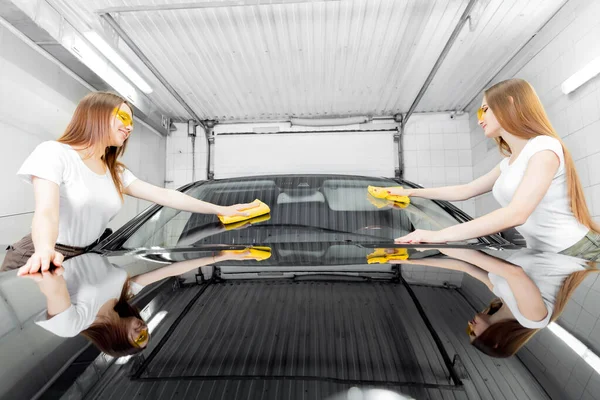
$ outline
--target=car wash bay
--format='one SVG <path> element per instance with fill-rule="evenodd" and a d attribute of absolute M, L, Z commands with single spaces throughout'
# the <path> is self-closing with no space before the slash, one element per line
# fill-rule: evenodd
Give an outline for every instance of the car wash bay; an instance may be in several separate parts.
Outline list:
<path fill-rule="evenodd" d="M 205 393 L 216 398 L 325 398 L 353 386 L 370 386 L 394 388 L 419 399 L 435 398 L 547 398 L 542 387 L 527 379 L 528 372 L 518 360 L 497 361 L 481 358 L 471 349 L 458 346 L 452 328 L 463 329 L 451 322 L 471 310 L 459 294 L 448 293 L 442 301 L 456 312 L 436 329 L 429 330 L 421 315 L 418 297 L 435 298 L 431 288 L 408 289 L 400 282 L 363 283 L 354 281 L 326 282 L 254 282 L 218 284 L 183 289 L 163 308 L 179 316 L 177 321 L 165 321 L 165 329 L 155 333 L 163 336 L 143 363 L 130 371 L 128 376 L 114 364 L 88 394 L 88 398 L 127 398 L 154 394 L 162 398 L 182 398 L 194 393 Z M 445 346 L 468 361 L 468 376 L 460 362 L 445 364 Z M 436 307 L 441 304 L 426 304 L 425 307 Z"/>
<path fill-rule="evenodd" d="M 560 85 L 600 55 L 600 3 L 590 0 L 517 1 L 513 0 L 400 1 L 230 1 L 198 3 L 103 1 L 0 1 L 0 134 L 3 139 L 0 178 L 6 188 L 0 202 L 0 259 L 6 247 L 30 232 L 34 206 L 32 189 L 15 175 L 21 163 L 39 143 L 60 137 L 79 100 L 90 91 L 112 90 L 128 98 L 135 108 L 136 125 L 123 161 L 139 178 L 158 186 L 177 188 L 195 181 L 275 174 L 346 174 L 404 179 L 426 187 L 464 184 L 484 174 L 501 160 L 494 142 L 484 138 L 475 116 L 484 88 L 511 76 L 527 79 L 536 89 L 553 124 L 572 153 L 594 218 L 600 217 L 600 139 L 600 85 L 598 75 L 566 95 Z M 21 285 L 15 276 L 0 276 L 1 357 L 13 360 L 12 368 L 2 371 L 0 396 L 19 389 L 25 398 L 39 395 L 56 380 L 62 367 L 72 362 L 84 343 L 53 338 L 33 324 L 32 317 L 44 307 L 33 287 Z M 340 322 L 339 329 L 363 331 L 361 360 L 368 363 L 352 379 L 387 381 L 388 375 L 374 371 L 393 364 L 397 380 L 451 386 L 440 353 L 430 354 L 432 337 L 423 345 L 410 332 L 428 332 L 407 292 L 394 293 L 408 310 L 410 320 L 394 321 L 385 307 L 373 314 L 371 307 L 384 293 L 364 293 L 372 302 L 357 311 L 389 326 L 370 324 L 363 317 L 352 327 Z M 598 398 L 600 377 L 550 331 L 537 336 L 516 359 L 501 367 L 472 360 L 470 376 L 486 367 L 502 392 L 523 374 L 534 378 L 551 398 Z M 579 291 L 561 318 L 561 325 L 598 354 L 600 350 L 599 286 L 592 282 Z M 456 302 L 455 312 L 486 303 L 468 277 L 454 283 L 467 293 L 468 303 L 453 295 L 438 305 L 427 291 L 440 291 L 440 276 L 428 271 L 414 290 L 428 316 Z M 192 304 L 198 287 L 183 288 L 168 306 L 175 310 L 205 306 L 203 300 L 226 295 L 212 285 Z M 395 328 L 405 333 L 392 346 L 411 348 L 406 359 L 388 359 L 375 338 Z M 435 328 L 452 358 L 464 329 L 438 316 Z M 454 204 L 473 218 L 499 207 L 491 194 Z M 122 211 L 110 224 L 115 230 L 144 210 L 149 203 L 127 198 Z M 282 296 L 297 296 L 307 307 L 321 284 L 300 284 L 278 292 Z M 313 349 L 300 359 L 313 364 L 300 374 L 320 374 L 332 359 Z M 171 335 L 177 339 L 194 313 L 170 312 L 156 334 L 157 339 L 179 313 L 184 316 Z M 258 349 L 239 365 L 245 372 L 272 359 L 260 360 Z M 245 296 L 255 296 L 274 288 L 262 283 L 247 283 Z M 263 318 L 284 314 L 288 303 L 265 305 Z M 337 379 L 351 376 L 348 358 L 343 366 L 327 376 Z M 113 49 L 134 73 L 101 50 L 104 43 Z M 494 389 L 474 384 L 483 398 L 496 398 Z M 304 331 L 314 336 L 326 327 L 311 321 Z M 243 317 L 221 311 L 215 323 Z M 164 350 L 179 343 L 175 338 L 154 356 L 155 363 L 165 356 Z M 281 328 L 283 338 L 301 331 L 290 325 Z M 42 371 L 25 386 L 21 378 L 33 370 Z M 334 303 L 334 297 L 322 291 L 322 308 Z M 143 373 L 164 377 L 151 362 Z M 218 363 L 236 355 L 220 349 Z M 209 372 L 181 369 L 180 376 Z M 258 334 L 249 337 L 261 346 L 278 346 L 261 342 Z M 299 364 L 286 372 L 297 376 Z M 335 343 L 319 342 L 327 350 Z M 163 389 L 171 382 L 154 382 Z"/>

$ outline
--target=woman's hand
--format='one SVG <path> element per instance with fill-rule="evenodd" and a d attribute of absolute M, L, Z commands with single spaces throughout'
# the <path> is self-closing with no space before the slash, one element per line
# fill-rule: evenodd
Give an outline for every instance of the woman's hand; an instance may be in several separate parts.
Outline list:
<path fill-rule="evenodd" d="M 446 241 L 440 233 L 442 231 L 432 231 L 417 229 L 409 234 L 399 238 L 395 239 L 395 243 L 445 243 Z"/>
<path fill-rule="evenodd" d="M 386 190 L 390 195 L 403 196 L 409 196 L 409 198 L 412 194 L 412 190 L 410 189 L 405 189 L 402 187 L 397 186 L 395 187 L 385 187 L 384 190 Z"/>
<path fill-rule="evenodd" d="M 66 288 L 66 282 L 63 277 L 64 269 L 62 266 L 58 266 L 52 271 L 45 271 L 33 273 L 22 275 L 24 277 L 31 279 L 38 284 L 41 292 L 47 296 L 51 296 L 52 295 L 60 292 Z"/>
<path fill-rule="evenodd" d="M 42 249 L 36 251 L 29 259 L 26 264 L 19 269 L 17 275 L 21 276 L 38 273 L 41 269 L 41 272 L 48 272 L 50 268 L 50 264 L 53 264 L 57 267 L 61 267 L 64 260 L 64 255 L 52 248 Z"/>
<path fill-rule="evenodd" d="M 258 207 L 261 203 L 259 201 L 255 201 L 251 203 L 237 204 L 229 206 L 219 206 L 217 210 L 217 215 L 224 216 L 248 216 L 251 214 L 247 210 Z"/>

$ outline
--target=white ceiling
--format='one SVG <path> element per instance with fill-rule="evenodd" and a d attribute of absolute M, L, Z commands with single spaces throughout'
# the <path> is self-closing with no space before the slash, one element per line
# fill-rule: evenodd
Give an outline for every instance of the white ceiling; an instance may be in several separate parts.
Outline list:
<path fill-rule="evenodd" d="M 177 10 L 110 13 L 141 50 L 198 116 L 223 121 L 258 120 L 284 120 L 293 117 L 315 117 L 360 115 L 387 116 L 408 111 L 468 4 L 468 0 L 357 0 L 321 1 L 303 0 L 303 3 L 199 8 Z M 418 106 L 416 112 L 461 110 L 478 94 L 500 69 L 563 4 L 565 0 L 478 0 L 471 13 L 471 21 L 465 25 Z M 69 20 L 77 19 L 97 28 L 101 19 L 96 11 L 110 7 L 189 3 L 189 1 L 148 0 L 81 0 L 77 1 L 47 0 Z M 142 68 L 155 91 L 147 97 L 167 113 L 185 120 L 190 116 L 164 88 Z M 119 47 L 127 58 L 134 56 L 122 42 Z M 132 60 L 133 65 L 140 65 L 140 60 Z"/>

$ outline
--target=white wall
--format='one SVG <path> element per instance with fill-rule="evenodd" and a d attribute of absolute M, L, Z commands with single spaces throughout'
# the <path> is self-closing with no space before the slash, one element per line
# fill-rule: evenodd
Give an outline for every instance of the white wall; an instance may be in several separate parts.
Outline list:
<path fill-rule="evenodd" d="M 542 101 L 552 123 L 576 161 L 577 170 L 582 181 L 590 209 L 596 221 L 600 221 L 600 176 L 597 172 L 600 167 L 600 76 L 596 77 L 568 95 L 564 95 L 560 89 L 561 83 L 593 59 L 600 56 L 600 2 L 589 0 L 571 0 L 538 34 L 513 62 L 504 68 L 494 82 L 513 77 L 526 79 L 532 84 Z M 473 155 L 473 169 L 475 177 L 479 177 L 494 167 L 501 159 L 497 148 L 492 140 L 485 140 L 482 131 L 477 124 L 475 111 L 479 106 L 482 98 L 478 98 L 476 103 L 470 111 L 471 144 Z M 481 215 L 496 209 L 498 205 L 490 194 L 476 199 L 476 214 Z M 521 57 L 531 53 L 536 54 L 534 59 L 522 66 L 518 63 Z"/>
<path fill-rule="evenodd" d="M 41 55 L 4 27 L 0 27 L 0 121 L 0 134 L 3 144 L 0 148 L 0 178 L 5 188 L 0 199 L 0 247 L 3 251 L 6 245 L 14 242 L 29 232 L 34 204 L 32 188 L 16 177 L 17 170 L 26 157 L 41 141 L 57 139 L 64 130 L 79 100 L 89 92 L 88 88 L 79 82 L 53 62 Z M 123 160 L 137 177 L 164 187 L 166 139 L 160 137 L 138 122 L 131 137 L 126 154 Z M 111 224 L 112 229 L 118 227 L 141 211 L 147 205 L 140 201 L 127 199 L 122 211 Z M 4 253 L 0 253 L 0 258 L 4 258 Z"/>
<path fill-rule="evenodd" d="M 395 160 L 397 156 L 394 144 L 394 131 L 374 132 L 359 132 L 337 131 L 330 132 L 283 134 L 254 134 L 218 135 L 215 139 L 215 179 L 245 176 L 273 174 L 342 174 L 381 177 L 395 177 Z"/>
<path fill-rule="evenodd" d="M 177 188 L 193 181 L 204 180 L 206 179 L 207 170 L 206 166 L 208 154 L 207 149 L 208 149 L 204 130 L 199 125 L 197 128 L 197 135 L 195 139 L 187 135 L 187 124 L 175 123 L 176 130 L 172 132 L 167 139 L 166 148 L 166 187 L 171 188 Z M 193 163 L 194 153 L 195 155 L 195 176 Z M 192 141 L 195 141 L 195 152 L 193 149 Z"/>
<path fill-rule="evenodd" d="M 165 187 L 166 165 L 166 145 L 167 141 L 165 137 L 161 137 L 146 127 L 141 124 L 137 124 L 129 139 L 126 151 L 122 159 L 122 161 L 133 173 L 137 178 L 160 187 Z M 144 210 L 150 203 L 146 201 L 133 198 L 126 196 L 124 206 L 118 215 L 113 219 L 109 225 L 113 230 L 119 227 Z"/>
<path fill-rule="evenodd" d="M 426 187 L 435 187 L 468 183 L 473 179 L 468 114 L 458 115 L 451 119 L 449 113 L 433 113 L 431 114 L 414 114 L 409 120 L 405 130 L 403 154 L 404 155 L 405 179 L 412 181 Z M 475 215 L 474 199 L 461 202 L 454 202 L 454 204 L 470 215 Z"/>

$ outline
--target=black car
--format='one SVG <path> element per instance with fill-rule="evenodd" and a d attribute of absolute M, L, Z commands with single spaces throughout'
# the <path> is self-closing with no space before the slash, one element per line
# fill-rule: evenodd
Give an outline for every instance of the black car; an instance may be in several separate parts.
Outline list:
<path fill-rule="evenodd" d="M 465 331 L 470 320 L 496 296 L 472 274 L 459 268 L 442 269 L 433 260 L 461 260 L 452 250 L 482 254 L 494 263 L 525 254 L 524 262 L 585 268 L 585 262 L 570 257 L 532 253 L 514 232 L 443 245 L 395 245 L 393 239 L 418 228 L 436 230 L 471 219 L 448 202 L 411 198 L 409 206 L 379 202 L 367 193 L 368 186 L 415 185 L 382 178 L 322 175 L 257 177 L 198 182 L 180 189 L 204 201 L 224 205 L 261 200 L 270 206 L 270 214 L 232 226 L 222 225 L 217 217 L 152 206 L 101 243 L 90 262 L 109 262 L 135 276 L 188 260 L 205 259 L 219 253 L 251 248 L 263 255 L 259 259 L 218 262 L 191 268 L 187 273 L 148 285 L 133 301 L 142 310 L 141 314 L 151 328 L 149 345 L 134 357 L 111 358 L 90 346 L 39 393 L 40 398 L 140 399 L 269 399 L 386 398 L 445 399 L 511 399 L 568 398 L 568 382 L 541 367 L 535 350 L 538 336 L 547 344 L 561 341 L 547 330 L 539 331 L 515 357 L 501 359 L 489 357 L 472 346 Z M 24 393 L 28 390 L 23 379 L 8 394 Z"/>

